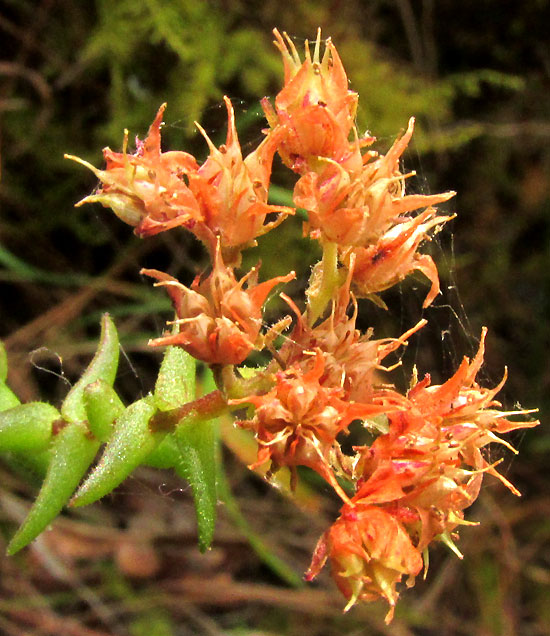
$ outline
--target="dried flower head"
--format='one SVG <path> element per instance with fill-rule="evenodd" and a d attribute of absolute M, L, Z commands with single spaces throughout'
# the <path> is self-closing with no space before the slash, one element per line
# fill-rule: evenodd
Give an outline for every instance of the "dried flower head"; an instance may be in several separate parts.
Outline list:
<path fill-rule="evenodd" d="M 282 131 L 271 132 L 255 150 L 243 159 L 235 125 L 234 110 L 229 99 L 224 97 L 228 115 L 228 125 L 226 143 L 219 148 L 215 147 L 202 127 L 196 124 L 208 143 L 210 154 L 205 163 L 196 170 L 188 173 L 189 185 L 199 204 L 202 220 L 194 229 L 197 236 L 203 240 L 213 254 L 219 239 L 225 260 L 230 265 L 229 254 L 253 244 L 255 239 L 277 226 L 287 215 L 295 213 L 293 208 L 267 204 L 273 156 L 280 140 Z M 271 213 L 278 213 L 278 219 L 265 224 L 266 216 Z"/>
<path fill-rule="evenodd" d="M 343 388 L 347 399 L 358 402 L 367 402 L 371 400 L 377 383 L 377 372 L 392 370 L 382 365 L 383 360 L 391 353 L 406 345 L 408 338 L 425 325 L 426 321 L 422 320 L 398 338 L 372 339 L 372 329 L 362 336 L 356 325 L 358 308 L 356 299 L 350 292 L 353 268 L 350 268 L 345 284 L 339 288 L 329 316 L 318 325 L 311 328 L 293 301 L 285 295 L 281 295 L 290 306 L 296 315 L 296 324 L 290 336 L 280 350 L 280 358 L 288 366 L 308 364 L 309 360 L 304 351 L 321 350 L 324 356 L 325 366 L 321 381 L 324 386 Z M 353 312 L 348 315 L 350 304 Z"/>
<path fill-rule="evenodd" d="M 367 247 L 345 248 L 339 258 L 350 268 L 353 262 L 352 288 L 359 297 L 368 297 L 385 307 L 384 303 L 378 298 L 376 294 L 400 282 L 414 271 L 419 271 L 427 277 L 431 284 L 430 290 L 423 303 L 423 307 L 429 306 L 438 294 L 440 290 L 437 268 L 432 258 L 428 255 L 418 253 L 417 250 L 422 241 L 430 238 L 428 233 L 430 229 L 441 225 L 453 218 L 448 216 L 437 216 L 434 208 L 429 208 L 416 217 L 408 219 L 392 227 L 374 244 Z"/>
<path fill-rule="evenodd" d="M 387 153 L 381 156 L 371 152 L 364 156 L 362 170 L 352 173 L 333 159 L 326 159 L 320 162 L 320 169 L 306 173 L 297 182 L 294 191 L 294 199 L 297 206 L 305 208 L 308 212 L 308 226 L 313 230 L 319 230 L 325 238 L 342 246 L 366 247 L 375 243 L 395 225 L 407 219 L 405 215 L 420 208 L 431 206 L 449 200 L 455 193 L 451 191 L 434 195 L 405 194 L 405 180 L 415 173 L 402 174 L 399 167 L 399 161 L 412 136 L 415 118 L 411 118 L 406 133 L 396 141 Z"/>
<path fill-rule="evenodd" d="M 260 334 L 262 323 L 262 305 L 275 285 L 292 280 L 295 276 L 294 272 L 257 284 L 257 271 L 255 267 L 238 282 L 232 269 L 225 266 L 218 247 L 213 268 L 209 276 L 201 282 L 197 276 L 190 289 L 168 274 L 153 269 L 143 269 L 141 273 L 155 278 L 159 281 L 156 285 L 165 287 L 173 303 L 177 318 L 176 322 L 179 326 L 179 332 L 149 341 L 151 346 L 179 345 L 196 358 L 210 364 L 241 364 L 252 350 L 262 348 L 262 339 Z"/>
<path fill-rule="evenodd" d="M 340 163 L 350 170 L 358 170 L 361 166 L 360 146 L 371 142 L 372 138 L 359 142 L 354 124 L 358 95 L 348 89 L 348 80 L 339 56 L 331 40 L 326 40 L 324 53 L 321 58 L 321 33 L 319 29 L 312 57 L 307 40 L 305 46 L 305 58 L 302 63 L 292 40 L 283 32 L 284 39 L 275 28 L 275 44 L 282 54 L 285 72 L 285 85 L 275 99 L 275 111 L 266 98 L 261 101 L 266 117 L 272 129 L 283 128 L 284 135 L 279 145 L 278 151 L 285 164 L 295 171 L 301 174 L 310 170 L 317 164 L 318 157 L 328 157 Z M 355 138 L 350 142 L 349 137 L 353 129 Z"/>
<path fill-rule="evenodd" d="M 389 603 L 390 609 L 386 617 L 386 623 L 391 621 L 398 596 L 396 585 L 406 576 L 412 579 L 421 571 L 423 564 L 421 554 L 413 545 L 407 532 L 398 519 L 387 511 L 375 506 L 353 506 L 345 505 L 339 518 L 320 539 L 313 555 L 312 562 L 306 576 L 306 580 L 313 580 L 329 558 L 332 576 L 348 603 L 343 611 L 349 610 L 358 600 L 371 601 L 383 598 Z"/>
<path fill-rule="evenodd" d="M 91 202 L 99 202 L 105 207 L 110 207 L 121 220 L 135 227 L 135 233 L 144 238 L 181 225 L 190 229 L 203 219 L 197 201 L 185 182 L 184 175 L 199 168 L 193 156 L 185 152 L 177 151 L 162 153 L 160 129 L 166 104 L 162 104 L 144 142 L 137 139 L 137 149 L 134 155 L 127 154 L 127 131 L 125 135 L 123 153 L 117 153 L 107 148 L 102 151 L 107 165 L 105 170 L 99 170 L 84 160 L 70 155 L 65 156 L 86 166 L 97 176 L 101 183 L 96 193 L 86 197 L 75 205 L 79 206 Z"/>
<path fill-rule="evenodd" d="M 345 399 L 345 394 L 342 388 L 322 386 L 321 379 L 324 373 L 325 363 L 323 353 L 317 349 L 311 368 L 305 372 L 298 366 L 276 373 L 274 388 L 266 394 L 249 396 L 239 399 L 231 400 L 230 404 L 251 403 L 255 408 L 254 418 L 239 422 L 240 426 L 254 431 L 259 445 L 257 466 L 271 459 L 272 472 L 281 466 L 288 466 L 292 469 L 299 465 L 307 466 L 316 471 L 330 483 L 344 500 L 348 500 L 336 481 L 331 465 L 330 455 L 337 447 L 336 437 L 354 420 L 368 417 L 384 411 L 379 405 L 354 403 Z"/>

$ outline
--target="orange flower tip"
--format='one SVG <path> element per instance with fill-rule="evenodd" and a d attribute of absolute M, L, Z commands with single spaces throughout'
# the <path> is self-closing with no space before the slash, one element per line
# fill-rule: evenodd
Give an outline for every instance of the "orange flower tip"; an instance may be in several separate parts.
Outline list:
<path fill-rule="evenodd" d="M 389 625 L 392 621 L 394 617 L 395 608 L 395 604 L 396 603 L 392 602 L 389 610 L 385 617 L 384 621 L 386 625 Z"/>
<path fill-rule="evenodd" d="M 151 126 L 151 128 L 159 128 L 163 124 L 162 119 L 163 116 L 168 103 L 164 102 L 166 103 L 161 104 L 158 110 L 154 120 Z"/>
<path fill-rule="evenodd" d="M 81 199 L 81 200 L 74 204 L 74 207 L 80 207 L 85 204 L 89 202 L 88 199 L 88 197 L 83 198 L 85 199 Z"/>

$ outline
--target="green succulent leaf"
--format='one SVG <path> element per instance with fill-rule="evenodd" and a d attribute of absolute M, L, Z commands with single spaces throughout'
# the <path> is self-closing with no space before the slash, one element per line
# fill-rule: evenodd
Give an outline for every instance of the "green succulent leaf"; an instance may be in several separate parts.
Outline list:
<path fill-rule="evenodd" d="M 9 544 L 7 550 L 8 555 L 12 555 L 24 547 L 39 535 L 60 512 L 72 494 L 93 460 L 99 447 L 99 442 L 90 436 L 88 429 L 83 423 L 73 422 L 64 427 L 54 438 L 51 449 L 51 458 L 45 478 L 40 491 L 27 517 Z"/>
<path fill-rule="evenodd" d="M 216 459 L 217 425 L 216 419 L 208 421 L 191 419 L 179 424 L 174 434 L 180 453 L 180 457 L 174 468 L 176 473 L 188 481 L 192 487 L 196 513 L 200 551 L 204 552 L 211 544 L 213 537 L 216 518 L 217 495 L 216 480 Z"/>
<path fill-rule="evenodd" d="M 80 488 L 71 501 L 71 505 L 76 506 L 88 505 L 100 499 L 119 485 L 138 466 L 143 462 L 160 443 L 164 439 L 166 432 L 152 432 L 149 427 L 149 421 L 156 411 L 153 397 L 149 396 L 130 405 L 119 417 L 115 425 L 111 438 L 105 448 L 100 461 Z"/>
<path fill-rule="evenodd" d="M 125 408 L 117 393 L 108 383 L 101 379 L 99 379 L 85 387 L 83 396 L 88 424 L 89 429 L 100 441 L 105 442 L 109 439 L 112 433 L 115 420 L 121 415 Z"/>
<path fill-rule="evenodd" d="M 156 468 L 164 469 L 173 468 L 180 460 L 180 451 L 176 440 L 173 434 L 167 434 L 165 438 L 160 443 L 144 460 L 144 464 Z"/>
<path fill-rule="evenodd" d="M 217 459 L 218 427 L 217 420 L 213 419 L 208 421 L 191 418 L 181 421 L 173 435 L 177 443 L 180 454 L 179 460 L 174 467 L 176 473 L 188 481 L 192 487 L 196 513 L 200 551 L 204 551 L 210 547 L 213 538 L 216 518 L 217 494 Z M 203 388 L 205 392 L 216 389 L 212 375 L 209 371 Z"/>
<path fill-rule="evenodd" d="M 119 344 L 116 327 L 108 314 L 104 314 L 102 318 L 100 340 L 97 352 L 85 372 L 67 395 L 61 407 L 61 414 L 68 421 L 81 421 L 86 419 L 86 410 L 84 398 L 84 391 L 88 385 L 99 379 L 112 386 L 114 382 L 118 366 Z"/>
<path fill-rule="evenodd" d="M 12 409 L 20 404 L 20 400 L 18 398 L 8 386 L 4 382 L 0 381 L 0 412 L 4 411 L 8 409 Z"/>
<path fill-rule="evenodd" d="M 4 344 L 0 341 L 0 381 L 5 382 L 7 378 L 8 368 L 8 363 L 7 356 Z"/>
<path fill-rule="evenodd" d="M 192 488 L 195 504 L 200 548 L 202 552 L 210 546 L 214 531 L 217 499 L 215 462 L 217 433 L 215 421 L 206 421 L 190 416 L 179 423 L 174 433 L 168 435 L 147 459 L 147 463 L 161 467 L 173 467 L 176 473 L 188 481 Z M 158 408 L 163 411 L 178 407 L 194 399 L 196 390 L 196 364 L 194 359 L 182 349 L 178 347 L 169 347 L 165 353 L 155 388 L 155 398 Z"/>
<path fill-rule="evenodd" d="M 158 375 L 154 393 L 157 406 L 159 410 L 164 411 L 181 406 L 195 398 L 196 374 L 196 361 L 192 356 L 179 347 L 172 346 L 167 348 Z"/>
<path fill-rule="evenodd" d="M 27 452 L 45 450 L 48 446 L 52 436 L 52 424 L 61 417 L 56 408 L 46 403 L 35 402 L 33 403 L 21 404 L 0 413 L 0 451 Z"/>

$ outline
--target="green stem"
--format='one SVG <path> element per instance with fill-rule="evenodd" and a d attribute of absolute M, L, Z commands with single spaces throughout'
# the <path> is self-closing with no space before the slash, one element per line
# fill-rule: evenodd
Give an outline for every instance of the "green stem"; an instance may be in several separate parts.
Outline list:
<path fill-rule="evenodd" d="M 321 263 L 315 267 L 310 280 L 310 286 L 306 293 L 308 297 L 307 318 L 308 323 L 311 327 L 315 322 L 324 312 L 328 304 L 332 299 L 334 290 L 340 284 L 340 278 L 338 272 L 338 247 L 336 243 L 330 242 L 323 242 L 323 255 Z"/>

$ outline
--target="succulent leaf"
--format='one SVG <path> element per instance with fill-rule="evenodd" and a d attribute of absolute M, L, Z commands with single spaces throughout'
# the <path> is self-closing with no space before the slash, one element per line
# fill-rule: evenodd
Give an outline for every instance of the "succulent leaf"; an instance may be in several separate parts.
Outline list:
<path fill-rule="evenodd" d="M 101 441 L 104 442 L 110 438 L 113 428 L 115 420 L 121 415 L 124 410 L 124 405 L 115 391 L 108 383 L 101 379 L 99 379 L 85 387 L 83 396 L 89 430 Z"/>
<path fill-rule="evenodd" d="M 59 419 L 60 415 L 56 408 L 46 403 L 36 402 L 32 403 L 21 404 L 0 413 L 0 451 L 26 452 L 43 450 L 47 448 L 52 436 L 52 425 L 55 420 Z"/>
<path fill-rule="evenodd" d="M 196 379 L 196 362 L 194 358 L 180 347 L 172 346 L 166 349 L 155 386 L 155 399 L 158 409 L 163 411 L 178 407 L 194 399 Z"/>
<path fill-rule="evenodd" d="M 5 382 L 7 377 L 8 367 L 8 363 L 7 356 L 4 344 L 0 341 L 0 381 Z"/>
<path fill-rule="evenodd" d="M 176 473 L 188 481 L 192 487 L 196 511 L 200 550 L 204 552 L 212 542 L 216 517 L 217 494 L 216 481 L 216 460 L 217 420 L 199 421 L 191 419 L 180 423 L 174 434 L 180 451 L 180 459 L 174 468 Z"/>
<path fill-rule="evenodd" d="M 108 314 L 104 314 L 102 318 L 100 340 L 97 352 L 85 372 L 67 395 L 61 407 L 61 414 L 68 421 L 81 421 L 86 419 L 86 411 L 84 399 L 84 391 L 87 386 L 99 379 L 110 385 L 114 382 L 118 366 L 119 344 L 116 327 Z"/>
<path fill-rule="evenodd" d="M 180 451 L 176 440 L 173 434 L 167 434 L 157 447 L 145 458 L 144 463 L 150 467 L 165 469 L 172 468 L 177 465 L 180 460 Z"/>
<path fill-rule="evenodd" d="M 145 459 L 164 438 L 167 432 L 152 432 L 149 427 L 149 421 L 156 411 L 153 398 L 149 396 L 130 405 L 119 417 L 114 427 L 111 439 L 106 446 L 100 461 L 80 488 L 71 501 L 71 506 L 83 506 L 97 501 L 117 487 L 134 469 L 142 463 Z"/>
<path fill-rule="evenodd" d="M 4 382 L 0 381 L 0 412 L 13 408 L 19 405 L 20 401 L 17 397 L 13 392 Z"/>
<path fill-rule="evenodd" d="M 59 513 L 67 502 L 96 455 L 100 443 L 90 436 L 89 432 L 84 424 L 79 422 L 73 422 L 64 427 L 55 437 L 52 443 L 51 458 L 45 478 L 40 491 L 27 517 L 8 545 L 7 551 L 8 555 L 12 555 L 27 545 L 40 534 Z"/>

